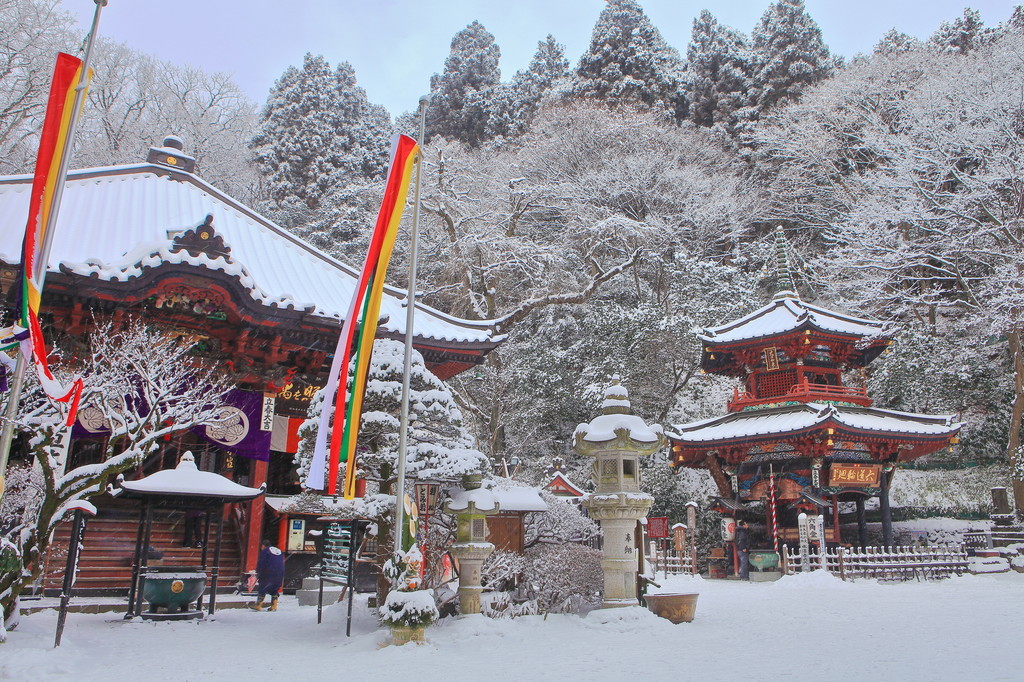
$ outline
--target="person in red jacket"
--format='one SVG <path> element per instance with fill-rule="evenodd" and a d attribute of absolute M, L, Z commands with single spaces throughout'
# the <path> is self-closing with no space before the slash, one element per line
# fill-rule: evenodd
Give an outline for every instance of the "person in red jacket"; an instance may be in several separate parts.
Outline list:
<path fill-rule="evenodd" d="M 285 570 L 283 552 L 265 538 L 262 542 L 263 548 L 260 553 L 257 564 L 258 594 L 258 601 L 251 607 L 258 611 L 262 609 L 265 597 L 269 594 L 271 598 L 270 611 L 277 611 L 279 593 L 283 582 Z"/>

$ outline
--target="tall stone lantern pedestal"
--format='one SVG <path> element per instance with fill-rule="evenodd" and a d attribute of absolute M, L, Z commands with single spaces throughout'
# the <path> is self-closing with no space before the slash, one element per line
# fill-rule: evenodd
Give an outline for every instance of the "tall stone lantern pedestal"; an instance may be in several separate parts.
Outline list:
<path fill-rule="evenodd" d="M 647 425 L 643 419 L 632 414 L 627 390 L 619 384 L 616 376 L 615 383 L 606 391 L 602 405 L 602 414 L 587 424 L 579 424 L 574 435 L 574 448 L 581 455 L 595 457 L 592 473 L 595 490 L 584 503 L 592 518 L 600 523 L 604 536 L 603 547 L 604 595 L 601 608 L 610 608 L 639 605 L 636 593 L 637 565 L 634 534 L 638 520 L 645 517 L 653 502 L 653 498 L 640 490 L 639 458 L 649 456 L 664 446 L 665 438 L 660 425 Z"/>
<path fill-rule="evenodd" d="M 456 542 L 452 544 L 449 551 L 459 564 L 459 608 L 462 615 L 481 613 L 480 596 L 482 592 L 481 577 L 482 564 L 495 549 L 493 544 L 487 541 L 488 534 L 486 516 L 499 513 L 499 506 L 491 491 L 480 487 L 480 479 L 464 479 L 462 490 L 453 491 L 445 506 L 447 512 L 456 514 Z"/>

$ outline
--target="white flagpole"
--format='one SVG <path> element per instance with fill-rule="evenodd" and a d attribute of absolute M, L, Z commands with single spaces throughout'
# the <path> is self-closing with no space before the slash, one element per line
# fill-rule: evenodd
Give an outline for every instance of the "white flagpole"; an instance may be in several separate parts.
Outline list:
<path fill-rule="evenodd" d="M 401 408 L 397 478 L 394 490 L 396 495 L 394 518 L 394 554 L 396 558 L 402 553 L 401 542 L 404 518 L 405 475 L 409 421 L 410 381 L 413 347 L 415 300 L 417 285 L 418 228 L 420 205 L 421 172 L 423 163 L 423 147 L 425 136 L 425 118 L 427 98 L 422 96 L 419 101 L 419 114 L 420 120 L 418 140 L 420 147 L 417 158 L 413 205 L 413 215 L 410 238 L 410 266 L 408 288 L 406 300 L 407 310 L 404 365 L 401 401 Z"/>
<path fill-rule="evenodd" d="M 58 176 L 61 180 L 56 183 L 50 211 L 45 229 L 34 283 L 41 299 L 48 264 L 48 260 L 73 148 L 76 129 L 89 79 L 88 74 L 90 61 L 102 8 L 107 5 L 108 0 L 94 0 L 96 6 L 83 57 L 81 72 L 74 99 L 67 134 L 67 142 L 62 151 Z M 27 363 L 23 354 L 19 353 L 16 367 L 9 391 L 0 438 L 0 499 L 2 499 L 5 487 L 5 479 L 10 449 L 13 441 L 14 425 L 23 388 Z"/>

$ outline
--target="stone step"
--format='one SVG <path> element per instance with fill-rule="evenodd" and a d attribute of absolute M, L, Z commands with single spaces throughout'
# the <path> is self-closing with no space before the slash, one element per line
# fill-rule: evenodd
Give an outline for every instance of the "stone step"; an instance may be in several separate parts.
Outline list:
<path fill-rule="evenodd" d="M 301 589 L 296 591 L 296 596 L 300 605 L 307 606 L 317 606 L 319 593 L 318 589 Z M 323 603 L 325 606 L 337 603 L 345 593 L 344 587 L 329 587 L 325 582 L 323 594 Z"/>

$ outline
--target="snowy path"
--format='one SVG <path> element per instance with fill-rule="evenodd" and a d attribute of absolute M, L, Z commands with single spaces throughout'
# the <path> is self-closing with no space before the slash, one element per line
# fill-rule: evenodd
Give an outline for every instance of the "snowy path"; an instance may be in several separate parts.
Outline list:
<path fill-rule="evenodd" d="M 875 679 L 924 680 L 966 679 L 1015 680 L 1021 677 L 1019 614 L 1024 603 L 1024 575 L 968 576 L 936 583 L 878 584 L 872 582 L 842 583 L 821 573 L 758 584 L 678 579 L 665 582 L 664 591 L 699 591 L 701 595 L 694 623 L 674 625 L 638 608 L 591 612 L 587 617 L 556 616 L 497 621 L 478 617 L 445 622 L 428 631 L 428 645 L 380 648 L 386 637 L 364 607 L 357 606 L 352 639 L 345 640 L 343 606 L 331 607 L 323 625 L 317 627 L 315 609 L 299 607 L 292 598 L 283 598 L 280 612 L 222 611 L 212 621 L 176 623 L 125 623 L 116 614 L 70 615 L 61 649 L 51 649 L 56 615 L 52 611 L 28 616 L 0 649 L 0 680 L 293 680 L 334 678 L 444 680 L 630 680 L 730 680 L 808 676 L 833 680 Z"/>

